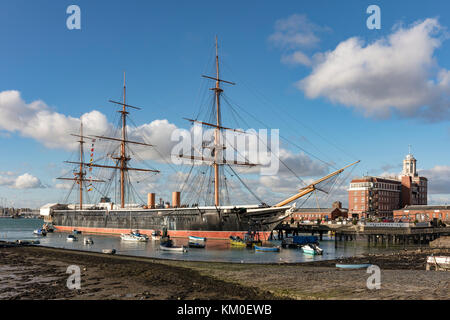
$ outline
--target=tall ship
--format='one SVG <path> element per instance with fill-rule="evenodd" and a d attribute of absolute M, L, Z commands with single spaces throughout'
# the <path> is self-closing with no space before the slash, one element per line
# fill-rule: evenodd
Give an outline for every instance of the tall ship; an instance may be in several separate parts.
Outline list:
<path fill-rule="evenodd" d="M 126 103 L 126 84 L 124 75 L 123 102 L 109 101 L 120 107 L 119 135 L 115 137 L 84 135 L 82 122 L 79 134 L 71 134 L 79 139 L 79 156 L 77 161 L 65 161 L 75 167 L 72 177 L 61 177 L 60 179 L 73 182 L 72 189 L 78 189 L 78 204 L 47 204 L 40 209 L 46 223 L 51 223 L 57 231 L 71 232 L 75 229 L 86 233 L 119 234 L 127 233 L 132 229 L 138 229 L 142 235 L 165 230 L 170 237 L 184 237 L 193 236 L 214 239 L 227 239 L 231 236 L 242 236 L 249 231 L 258 234 L 261 239 L 267 239 L 272 231 L 295 211 L 296 201 L 319 190 L 322 184 L 339 175 L 347 168 L 355 165 L 358 161 L 333 172 L 307 185 L 299 190 L 293 190 L 293 195 L 272 205 L 267 204 L 260 200 L 258 204 L 246 205 L 226 203 L 226 180 L 224 168 L 229 169 L 248 188 L 233 166 L 252 167 L 259 165 L 246 160 L 242 161 L 225 159 L 225 131 L 241 132 L 222 125 L 221 100 L 223 92 L 222 84 L 235 85 L 220 78 L 218 46 L 216 37 L 215 52 L 215 76 L 202 76 L 207 79 L 214 81 L 212 105 L 209 111 L 209 119 L 204 121 L 196 119 L 186 119 L 190 122 L 215 131 L 210 143 L 202 143 L 200 148 L 209 149 L 209 157 L 195 156 L 191 149 L 191 154 L 180 154 L 176 156 L 193 164 L 187 176 L 192 178 L 191 170 L 205 165 L 211 174 L 204 190 L 194 185 L 200 180 L 194 177 L 195 183 L 186 179 L 181 189 L 188 185 L 197 189 L 198 197 L 206 199 L 206 194 L 211 195 L 210 199 L 201 205 L 199 199 L 193 199 L 191 204 L 181 203 L 182 191 L 172 192 L 172 203 L 156 203 L 156 193 L 147 193 L 147 204 L 131 204 L 126 201 L 133 189 L 129 175 L 134 172 L 145 174 L 160 174 L 159 170 L 154 169 L 136 168 L 130 165 L 134 153 L 130 147 L 137 146 L 141 148 L 158 148 L 145 141 L 130 141 L 127 123 L 130 111 L 140 109 Z M 113 179 L 118 182 L 117 203 L 113 203 L 106 193 L 113 187 L 107 186 L 103 192 L 101 200 L 94 205 L 85 203 L 86 196 L 95 189 L 101 190 L 94 185 L 106 184 Z M 93 145 L 103 141 L 115 144 L 117 149 L 108 153 L 103 159 L 109 158 L 110 164 L 101 164 L 93 159 Z M 111 179 L 93 178 L 92 169 L 112 171 Z M 92 147 L 89 162 L 85 159 L 84 145 L 90 143 Z M 205 171 L 200 173 L 205 176 Z"/>

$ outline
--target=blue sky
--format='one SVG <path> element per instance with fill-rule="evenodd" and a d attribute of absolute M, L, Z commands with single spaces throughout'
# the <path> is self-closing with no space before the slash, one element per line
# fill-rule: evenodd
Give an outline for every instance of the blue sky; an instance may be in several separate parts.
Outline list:
<path fill-rule="evenodd" d="M 344 103 L 326 87 L 314 97 L 295 85 L 312 74 L 318 64 L 285 63 L 283 57 L 298 51 L 312 59 L 315 54 L 335 50 L 338 45 L 353 37 L 358 37 L 365 47 L 396 32 L 400 25 L 406 30 L 426 19 L 437 19 L 440 32 L 429 36 L 441 40 L 440 45 L 432 49 L 428 78 L 437 81 L 438 70 L 450 68 L 450 42 L 446 34 L 450 21 L 448 1 L 417 2 L 401 1 L 231 1 L 40 1 L 1 0 L 0 5 L 0 36 L 2 43 L 0 54 L 0 93 L 16 89 L 26 104 L 40 100 L 53 112 L 75 118 L 96 109 L 112 121 L 116 111 L 106 100 L 121 98 L 122 72 L 127 71 L 127 94 L 129 103 L 145 107 L 133 118 L 138 126 L 160 119 L 166 119 L 177 127 L 188 128 L 188 124 L 181 117 L 191 117 L 198 108 L 199 90 L 206 85 L 199 75 L 213 71 L 208 64 L 213 54 L 214 36 L 219 36 L 224 78 L 236 82 L 237 86 L 227 89 L 226 94 L 273 128 L 279 128 L 281 135 L 294 139 L 309 152 L 324 160 L 333 159 L 339 167 L 353 160 L 363 160 L 353 173 L 359 175 L 367 173 L 374 175 L 400 172 L 400 166 L 410 143 L 419 167 L 438 180 L 439 186 L 450 177 L 450 128 L 447 105 L 443 106 L 444 111 L 432 119 L 417 115 L 413 106 L 405 106 L 411 113 L 401 113 L 394 104 L 390 115 L 364 114 L 368 107 Z M 67 159 L 71 152 L 61 147 L 51 147 L 31 133 L 4 127 L 0 128 L 0 172 L 0 196 L 10 199 L 19 205 L 36 207 L 46 202 L 59 201 L 64 190 L 55 189 L 53 179 L 60 174 L 61 162 Z M 277 22 L 287 21 L 292 16 L 303 17 L 309 24 L 291 32 L 311 32 L 319 41 L 307 44 L 281 44 L 270 37 L 277 32 Z M 66 7 L 76 3 L 81 9 L 81 30 L 67 30 L 66 25 Z M 376 3 L 381 9 L 381 30 L 368 30 L 366 7 Z M 14 186 L 13 179 L 26 173 L 38 179 L 40 183 L 31 183 L 30 188 Z M 449 190 L 440 186 L 431 197 L 435 201 L 447 201 Z M 302 143 L 301 136 L 307 138 L 312 144 Z M 257 129 L 259 124 L 248 121 Z M 266 97 L 272 103 L 264 104 Z"/>

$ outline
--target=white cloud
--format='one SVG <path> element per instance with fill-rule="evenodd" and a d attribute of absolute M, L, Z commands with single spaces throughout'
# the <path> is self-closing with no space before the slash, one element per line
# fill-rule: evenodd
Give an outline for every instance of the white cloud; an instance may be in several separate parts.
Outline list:
<path fill-rule="evenodd" d="M 113 125 L 107 121 L 107 116 L 96 110 L 83 114 L 79 119 L 53 111 L 45 102 L 38 100 L 27 104 L 21 97 L 20 92 L 13 90 L 0 92 L 0 111 L 2 115 L 0 118 L 0 129 L 9 132 L 15 132 L 25 137 L 33 138 L 49 148 L 55 148 L 69 150 L 76 150 L 78 147 L 77 139 L 69 134 L 80 132 L 80 118 L 83 122 L 83 131 L 85 135 L 106 135 L 113 132 Z M 177 127 L 166 120 L 156 120 L 150 123 L 134 128 L 128 127 L 128 131 L 129 137 L 135 138 L 141 142 L 143 136 L 147 142 L 158 146 L 158 151 L 166 157 L 168 156 L 171 148 L 170 139 L 170 133 Z M 141 149 L 138 150 L 140 157 L 144 159 L 160 159 L 161 157 L 156 151 L 149 148 Z M 98 144 L 96 150 L 102 145 Z"/>
<path fill-rule="evenodd" d="M 77 145 L 70 133 L 74 133 L 79 132 L 80 123 L 80 119 L 68 116 L 52 111 L 44 102 L 39 100 L 27 104 L 21 97 L 20 92 L 13 90 L 0 92 L 0 111 L 2 115 L 0 118 L 0 130 L 4 130 L 10 132 L 16 132 L 25 137 L 32 138 L 42 143 L 47 147 L 52 148 L 62 148 L 68 150 L 73 150 Z M 93 134 L 100 134 L 104 132 L 108 129 L 108 124 L 105 116 L 99 112 L 94 110 L 82 116 L 86 132 Z"/>
<path fill-rule="evenodd" d="M 310 66 L 312 63 L 310 58 L 302 52 L 301 51 L 297 51 L 295 52 L 290 54 L 286 54 L 282 55 L 281 60 L 282 63 L 286 64 L 297 65 L 301 65 Z"/>
<path fill-rule="evenodd" d="M 316 45 L 321 41 L 315 33 L 327 29 L 310 22 L 306 15 L 300 14 L 294 14 L 286 18 L 277 20 L 275 24 L 275 32 L 269 36 L 269 41 L 282 48 L 291 48 L 295 49 L 301 47 L 310 47 Z"/>
<path fill-rule="evenodd" d="M 68 190 L 72 188 L 72 184 L 64 183 L 59 183 L 55 184 L 55 186 L 56 189 L 64 190 Z"/>
<path fill-rule="evenodd" d="M 321 54 L 317 54 L 317 60 L 310 75 L 297 83 L 297 87 L 305 92 L 306 96 L 310 98 L 324 97 L 335 103 L 353 107 L 366 115 L 384 118 L 391 116 L 393 112 L 406 117 L 421 117 L 430 120 L 438 121 L 449 116 L 450 71 L 438 67 L 434 54 L 435 50 L 440 47 L 442 40 L 443 28 L 436 19 L 427 19 L 421 22 L 417 22 L 408 28 L 399 28 L 387 37 L 366 45 L 363 40 L 354 37 L 339 43 L 335 49 Z"/>
<path fill-rule="evenodd" d="M 294 65 L 301 65 L 310 66 L 312 62 L 310 58 L 303 51 L 315 47 L 319 44 L 320 39 L 316 34 L 320 32 L 329 31 L 329 28 L 316 25 L 309 20 L 306 15 L 298 14 L 294 14 L 286 18 L 277 20 L 275 24 L 275 32 L 269 36 L 269 42 L 284 51 L 281 60 L 282 63 Z"/>
<path fill-rule="evenodd" d="M 41 183 L 40 179 L 28 173 L 23 174 L 19 176 L 17 176 L 10 172 L 7 172 L 6 175 L 0 175 L 0 186 L 6 186 L 10 188 L 19 189 L 28 189 L 45 188 L 45 186 Z"/>
<path fill-rule="evenodd" d="M 428 194 L 447 194 L 448 198 L 450 198 L 450 166 L 442 166 L 438 165 L 430 169 L 419 170 L 419 175 L 428 178 Z"/>

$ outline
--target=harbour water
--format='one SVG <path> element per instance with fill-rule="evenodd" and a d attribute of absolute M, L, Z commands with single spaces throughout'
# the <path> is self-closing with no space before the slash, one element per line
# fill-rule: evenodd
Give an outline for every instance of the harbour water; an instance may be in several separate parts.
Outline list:
<path fill-rule="evenodd" d="M 67 233 L 48 233 L 46 237 L 37 236 L 33 234 L 34 230 L 43 226 L 43 220 L 37 219 L 17 219 L 1 218 L 0 223 L 0 240 L 8 241 L 23 240 L 40 240 L 40 245 L 59 248 L 100 252 L 104 249 L 116 249 L 117 254 L 179 260 L 245 263 L 296 263 L 312 261 L 329 260 L 360 255 L 366 253 L 376 253 L 397 250 L 404 247 L 368 246 L 366 241 L 339 242 L 336 249 L 334 239 L 324 237 L 319 246 L 324 250 L 324 254 L 315 256 L 304 254 L 300 249 L 283 249 L 279 252 L 256 252 L 252 249 L 242 248 L 231 248 L 228 240 L 206 240 L 206 248 L 202 249 L 189 248 L 187 253 L 160 251 L 159 246 L 159 241 L 137 242 L 122 241 L 119 236 L 90 234 L 84 234 L 76 235 L 79 241 L 71 242 L 66 241 Z M 174 238 L 174 245 L 188 245 L 188 238 Z M 93 239 L 94 245 L 84 245 L 83 240 L 85 236 Z M 272 245 L 280 245 L 281 241 L 273 240 Z M 407 248 L 414 248 L 410 244 Z"/>

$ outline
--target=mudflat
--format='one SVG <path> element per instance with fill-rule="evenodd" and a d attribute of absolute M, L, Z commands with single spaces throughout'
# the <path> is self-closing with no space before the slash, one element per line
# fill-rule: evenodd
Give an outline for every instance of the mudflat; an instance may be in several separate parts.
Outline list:
<path fill-rule="evenodd" d="M 0 248 L 0 299 L 126 299 L 177 300 L 210 299 L 257 300 L 276 299 L 390 299 L 431 299 L 450 300 L 450 272 L 440 271 L 425 271 L 426 256 L 433 254 L 448 254 L 448 250 L 436 249 L 428 249 L 417 251 L 401 251 L 396 253 L 383 255 L 370 255 L 339 260 L 294 264 L 243 264 L 161 260 L 149 258 L 122 256 L 111 256 L 97 253 L 40 247 L 16 247 L 12 248 Z M 381 270 L 381 289 L 367 289 L 367 279 L 371 276 L 365 269 L 355 270 L 340 270 L 335 267 L 336 262 L 347 263 L 369 263 L 379 266 Z M 69 290 L 65 284 L 69 276 L 66 272 L 68 265 L 78 265 L 81 271 L 81 290 Z"/>

